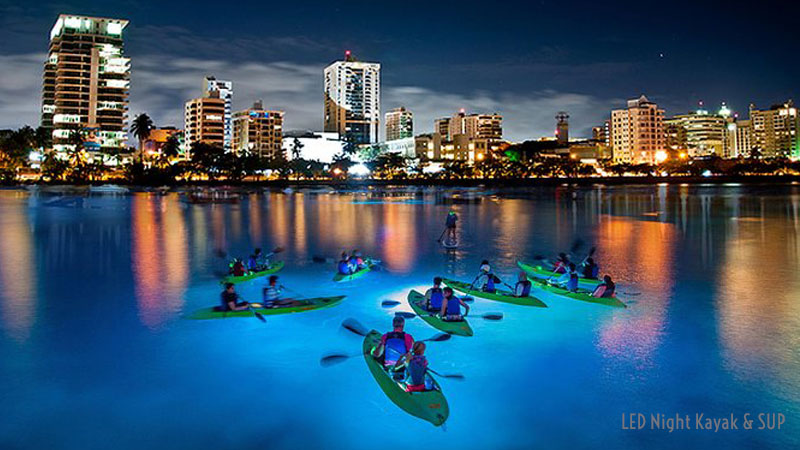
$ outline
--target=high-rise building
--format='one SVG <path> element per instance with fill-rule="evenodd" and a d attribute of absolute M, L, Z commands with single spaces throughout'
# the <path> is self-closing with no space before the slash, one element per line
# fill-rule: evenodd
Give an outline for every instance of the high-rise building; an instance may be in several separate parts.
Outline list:
<path fill-rule="evenodd" d="M 257 101 L 251 109 L 235 112 L 233 120 L 234 125 L 233 144 L 233 151 L 240 155 L 246 152 L 262 158 L 273 158 L 283 153 L 282 147 L 283 137 L 283 125 L 284 111 L 265 110 L 261 101 Z"/>
<path fill-rule="evenodd" d="M 400 107 L 391 110 L 385 114 L 385 121 L 386 133 L 385 140 L 390 141 L 413 137 L 413 114 L 404 107 Z"/>
<path fill-rule="evenodd" d="M 185 137 L 187 149 L 191 147 L 195 143 L 203 143 L 219 147 L 224 149 L 224 121 L 225 101 L 219 97 L 219 92 L 213 92 L 207 97 L 196 98 L 185 103 Z"/>
<path fill-rule="evenodd" d="M 84 148 L 91 151 L 117 151 L 125 149 L 127 137 L 126 127 L 127 123 L 130 70 L 130 59 L 123 55 L 123 30 L 129 24 L 126 20 L 68 15 L 61 14 L 51 30 L 48 58 L 44 65 L 41 125 L 52 130 L 53 148 L 59 152 L 71 148 L 70 135 L 76 131 L 82 131 L 84 138 Z"/>
<path fill-rule="evenodd" d="M 790 99 L 784 104 L 772 106 L 769 110 L 757 110 L 754 104 L 750 104 L 751 140 L 752 148 L 758 150 L 762 156 L 769 157 L 785 156 L 800 157 L 800 115 Z"/>
<path fill-rule="evenodd" d="M 557 141 L 560 146 L 564 146 L 568 145 L 569 141 L 569 126 L 568 122 L 569 116 L 566 112 L 561 111 L 556 114 L 555 118 L 557 122 L 556 127 L 556 137 Z"/>
<path fill-rule="evenodd" d="M 379 141 L 380 103 L 380 64 L 356 61 L 351 53 L 347 50 L 344 61 L 335 61 L 324 69 L 324 92 L 325 96 L 324 111 L 324 132 L 335 132 L 349 141 L 359 144 L 373 143 Z"/>
<path fill-rule="evenodd" d="M 440 133 L 445 140 L 454 140 L 456 136 L 462 134 L 471 139 L 502 140 L 502 116 L 498 114 L 466 114 L 463 109 L 451 117 L 436 119 L 434 122 L 434 131 Z"/>
<path fill-rule="evenodd" d="M 233 133 L 232 114 L 232 107 L 233 85 L 231 81 L 218 80 L 213 76 L 205 76 L 203 83 L 203 92 L 205 97 L 211 97 L 213 92 L 218 92 L 218 97 L 225 101 L 224 126 L 224 133 L 223 148 L 226 150 L 231 150 Z"/>
<path fill-rule="evenodd" d="M 728 152 L 725 147 L 728 118 L 729 112 L 725 106 L 717 113 L 709 113 L 701 103 L 699 109 L 684 115 L 679 115 L 665 121 L 667 132 L 668 147 L 672 149 L 675 143 L 679 144 L 680 149 L 686 149 L 690 157 L 698 157 L 714 155 L 724 157 Z M 678 136 L 677 142 L 673 139 Z"/>
<path fill-rule="evenodd" d="M 619 163 L 655 163 L 666 158 L 664 131 L 664 110 L 658 108 L 656 104 L 650 101 L 643 95 L 639 99 L 628 100 L 626 109 L 613 110 L 611 116 L 611 132 L 613 160 Z"/>

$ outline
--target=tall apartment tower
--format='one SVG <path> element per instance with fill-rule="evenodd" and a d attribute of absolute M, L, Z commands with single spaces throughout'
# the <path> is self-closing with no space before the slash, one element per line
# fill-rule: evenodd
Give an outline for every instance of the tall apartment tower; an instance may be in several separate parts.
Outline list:
<path fill-rule="evenodd" d="M 72 147 L 68 142 L 71 134 L 77 130 L 83 132 L 85 149 L 93 151 L 117 151 L 125 149 L 127 137 L 126 127 L 127 123 L 130 70 L 130 59 L 125 57 L 123 51 L 123 30 L 129 24 L 127 20 L 68 15 L 61 14 L 51 30 L 48 58 L 44 65 L 41 117 L 41 126 L 52 129 L 53 149 L 61 152 Z"/>
<path fill-rule="evenodd" d="M 492 114 L 466 114 L 463 109 L 451 117 L 438 119 L 434 120 L 434 129 L 441 134 L 443 139 L 452 140 L 458 135 L 464 135 L 470 139 L 477 139 L 498 140 L 502 140 L 502 116 L 496 113 Z"/>
<path fill-rule="evenodd" d="M 373 143 L 378 141 L 379 137 L 380 107 L 380 63 L 358 62 L 348 50 L 343 61 L 335 61 L 324 69 L 324 132 L 335 132 L 346 139 L 359 144 Z"/>
<path fill-rule="evenodd" d="M 202 143 L 224 148 L 224 132 L 225 128 L 224 123 L 225 101 L 219 97 L 219 92 L 213 92 L 207 97 L 196 98 L 185 103 L 185 140 L 187 148 L 191 148 L 191 144 Z"/>
<path fill-rule="evenodd" d="M 557 141 L 560 146 L 564 146 L 568 145 L 569 141 L 569 126 L 568 122 L 569 116 L 566 112 L 562 111 L 556 114 L 555 118 L 557 122 L 556 125 L 556 137 Z"/>
<path fill-rule="evenodd" d="M 232 113 L 232 107 L 233 85 L 231 81 L 218 80 L 213 76 L 206 76 L 203 82 L 203 91 L 205 97 L 211 97 L 213 92 L 218 92 L 218 97 L 225 101 L 224 126 L 224 131 L 223 148 L 229 152 L 232 147 L 233 132 Z"/>
<path fill-rule="evenodd" d="M 273 158 L 282 153 L 284 112 L 265 110 L 261 101 L 256 101 L 251 109 L 239 111 L 234 114 L 234 120 L 233 150 L 238 156 L 246 152 L 262 158 Z"/>
<path fill-rule="evenodd" d="M 413 137 L 413 113 L 404 107 L 400 107 L 391 110 L 385 114 L 385 123 L 386 131 L 385 140 L 390 141 Z"/>
<path fill-rule="evenodd" d="M 724 109 L 717 113 L 709 113 L 701 104 L 697 110 L 684 115 L 679 115 L 665 121 L 665 126 L 667 130 L 667 147 L 674 147 L 676 143 L 679 148 L 686 149 L 690 157 L 698 157 L 714 155 L 724 157 L 728 154 L 726 139 L 728 120 Z"/>
<path fill-rule="evenodd" d="M 785 103 L 773 106 L 768 110 L 757 110 L 754 104 L 750 104 L 749 117 L 751 128 L 751 141 L 752 147 L 760 152 L 762 156 L 770 157 L 783 156 L 791 156 L 796 157 L 800 156 L 800 116 L 791 99 Z"/>
<path fill-rule="evenodd" d="M 665 149 L 664 110 L 658 108 L 656 104 L 650 101 L 643 95 L 639 99 L 628 100 L 626 109 L 613 110 L 611 114 L 611 132 L 613 160 L 619 163 L 631 163 L 635 164 L 656 162 L 656 153 Z"/>

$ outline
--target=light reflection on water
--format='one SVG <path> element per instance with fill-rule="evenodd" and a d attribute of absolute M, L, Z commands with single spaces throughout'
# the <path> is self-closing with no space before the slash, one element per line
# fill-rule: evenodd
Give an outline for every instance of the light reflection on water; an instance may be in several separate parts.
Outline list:
<path fill-rule="evenodd" d="M 285 394 L 323 376 L 339 390 L 308 388 L 322 408 L 342 410 L 342 416 L 315 428 L 328 442 L 342 435 L 356 436 L 354 422 L 375 420 L 364 436 L 385 435 L 386 430 L 409 428 L 435 446 L 556 446 L 568 440 L 580 448 L 594 442 L 557 417 L 577 411 L 599 425 L 592 430 L 616 447 L 639 448 L 661 442 L 657 435 L 627 435 L 605 419 L 633 407 L 653 407 L 669 413 L 696 406 L 722 414 L 747 407 L 800 413 L 800 237 L 798 187 L 782 187 L 780 195 L 765 187 L 704 187 L 680 185 L 509 190 L 475 203 L 445 204 L 442 189 L 382 196 L 378 189 L 366 193 L 270 193 L 246 195 L 241 204 L 187 205 L 175 193 L 163 197 L 140 194 L 120 198 L 86 197 L 73 206 L 44 206 L 52 198 L 0 190 L 0 351 L 7 362 L 15 360 L 21 344 L 30 344 L 27 360 L 55 366 L 60 377 L 73 378 L 75 369 L 118 350 L 67 352 L 54 346 L 79 334 L 78 342 L 131 342 L 132 356 L 164 378 L 186 379 L 187 360 L 199 361 L 204 370 L 190 373 L 192 388 L 216 385 L 221 370 L 276 378 L 286 385 L 259 397 L 258 407 L 248 406 L 252 388 L 208 399 L 210 409 L 243 408 L 246 416 L 280 405 L 292 416 L 308 413 Z M 343 318 L 355 316 L 371 328 L 386 325 L 395 309 L 379 307 L 383 298 L 404 301 L 409 287 L 423 288 L 436 273 L 471 280 L 481 259 L 490 259 L 504 282 L 514 280 L 517 261 L 568 249 L 578 237 L 586 243 L 574 255 L 580 260 L 593 245 L 603 273 L 612 273 L 629 308 L 619 311 L 542 295 L 550 307 L 541 311 L 476 300 L 476 312 L 497 311 L 506 315 L 502 322 L 471 321 L 476 337 L 430 347 L 435 366 L 468 373 L 468 383 L 446 385 L 451 407 L 450 433 L 435 432 L 404 415 L 385 400 L 357 361 L 328 371 L 315 362 L 324 350 L 354 351 L 359 341 L 336 329 Z M 232 256 L 247 256 L 254 246 L 268 249 L 284 246 L 282 282 L 309 295 L 349 295 L 341 306 L 312 314 L 270 319 L 265 327 L 255 321 L 191 322 L 178 319 L 183 313 L 217 301 L 217 276 Z M 333 265 L 312 263 L 312 255 L 335 257 L 354 248 L 382 259 L 387 268 L 350 285 L 332 284 Z M 18 383 L 29 378 L 56 385 L 49 371 L 8 363 L 0 373 L 0 389 L 19 391 L 26 404 L 37 402 L 37 393 Z M 459 249 L 448 252 L 436 244 L 449 208 L 459 213 Z M 788 444 L 796 435 L 796 425 L 789 434 L 757 435 L 757 443 Z M 173 405 L 187 401 L 175 386 L 158 391 Z M 180 430 L 208 425 L 200 407 Z M 408 325 L 416 337 L 435 332 L 417 320 Z M 538 427 L 519 416 L 541 406 Z M 240 287 L 246 297 L 259 296 L 260 281 Z M 32 426 L 40 416 L 27 409 L 23 426 Z M 736 435 L 718 438 L 727 444 L 742 444 L 744 438 Z M 72 311 L 72 307 L 98 315 L 91 321 Z M 484 433 L 480 440 L 465 439 L 475 428 Z M 135 402 L 111 387 L 106 388 L 124 402 Z M 363 441 L 347 438 L 350 445 L 369 449 Z M 216 342 L 236 343 L 235 352 Z M 0 424 L 0 442 L 10 433 Z M 114 368 L 117 361 L 93 364 Z M 705 447 L 720 444 L 706 439 Z"/>

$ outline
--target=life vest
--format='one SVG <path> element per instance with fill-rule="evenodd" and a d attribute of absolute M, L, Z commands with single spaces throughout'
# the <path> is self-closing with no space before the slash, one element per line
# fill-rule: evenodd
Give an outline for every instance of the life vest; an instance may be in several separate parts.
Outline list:
<path fill-rule="evenodd" d="M 384 365 L 387 366 L 394 365 L 402 355 L 406 354 L 408 350 L 406 347 L 405 333 L 392 331 L 386 334 L 386 337 L 384 349 Z"/>
<path fill-rule="evenodd" d="M 441 310 L 442 302 L 443 298 L 443 293 L 441 288 L 437 288 L 433 287 L 435 288 L 431 288 L 431 295 L 430 299 L 428 303 L 428 309 L 432 311 L 437 311 Z"/>
<path fill-rule="evenodd" d="M 244 265 L 239 261 L 238 261 L 234 264 L 233 269 L 233 275 L 236 276 L 243 276 L 245 271 Z"/>
<path fill-rule="evenodd" d="M 344 274 L 349 274 L 350 272 L 350 267 L 347 261 L 340 261 L 338 264 L 338 269 L 339 273 Z"/>
<path fill-rule="evenodd" d="M 484 286 L 483 290 L 486 292 L 495 292 L 496 288 L 495 287 L 494 277 L 493 274 L 489 273 L 487 275 L 487 281 Z"/>
<path fill-rule="evenodd" d="M 571 273 L 570 276 L 569 281 L 568 281 L 566 286 L 567 290 L 572 291 L 576 291 L 578 287 L 578 277 L 577 273 Z"/>
<path fill-rule="evenodd" d="M 250 256 L 249 260 L 248 261 L 248 269 L 251 270 L 256 270 L 258 266 L 255 256 Z"/>
<path fill-rule="evenodd" d="M 520 295 L 520 297 L 526 297 L 530 295 L 530 290 L 531 292 L 532 285 L 531 281 L 527 280 L 523 281 L 521 281 L 517 283 L 518 287 L 521 283 L 522 287 L 522 291 Z"/>
<path fill-rule="evenodd" d="M 591 278 L 593 279 L 597 279 L 599 274 L 599 266 L 595 264 L 591 266 Z"/>
<path fill-rule="evenodd" d="M 461 315 L 460 303 L 458 299 L 453 295 L 449 300 L 448 298 L 445 314 L 446 312 L 446 316 L 457 316 Z"/>
<path fill-rule="evenodd" d="M 407 368 L 408 373 L 410 378 L 409 385 L 416 386 L 422 385 L 424 388 L 425 380 L 425 376 L 427 369 L 428 362 L 424 355 L 413 355 L 410 359 Z"/>
<path fill-rule="evenodd" d="M 615 285 L 612 281 L 612 283 L 608 284 L 603 283 L 602 285 L 605 286 L 605 290 L 602 295 L 602 297 L 608 298 L 616 296 L 615 295 Z"/>

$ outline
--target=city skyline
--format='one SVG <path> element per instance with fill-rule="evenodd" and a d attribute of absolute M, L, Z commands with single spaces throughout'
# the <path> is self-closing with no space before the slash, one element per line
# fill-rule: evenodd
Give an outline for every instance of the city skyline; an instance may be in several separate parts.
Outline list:
<path fill-rule="evenodd" d="M 219 23 L 215 34 L 199 28 L 204 19 L 196 14 L 180 18 L 166 11 L 163 18 L 155 19 L 123 5 L 105 8 L 90 2 L 62 11 L 59 6 L 47 4 L 21 7 L 0 6 L 3 13 L 0 41 L 8 43 L 0 49 L 0 73 L 6 81 L 0 88 L 0 129 L 38 123 L 41 65 L 46 53 L 44 38 L 59 12 L 125 18 L 132 22 L 126 30 L 126 55 L 132 58 L 130 117 L 146 111 L 159 126 L 181 126 L 184 102 L 197 96 L 198 81 L 209 74 L 235 83 L 234 111 L 245 109 L 260 98 L 268 108 L 286 111 L 286 129 L 323 129 L 319 105 L 322 69 L 350 48 L 360 59 L 382 63 L 382 110 L 404 105 L 415 113 L 416 133 L 431 132 L 432 120 L 462 108 L 474 111 L 496 111 L 504 116 L 504 136 L 515 141 L 554 135 L 553 114 L 563 110 L 569 112 L 572 135 L 588 137 L 592 126 L 601 124 L 611 110 L 644 93 L 672 115 L 690 112 L 700 100 L 711 106 L 723 102 L 744 117 L 751 101 L 762 109 L 798 96 L 792 81 L 796 63 L 777 58 L 776 52 L 791 48 L 790 42 L 779 41 L 757 53 L 759 64 L 743 65 L 736 70 L 695 65 L 694 76 L 685 74 L 686 64 L 699 57 L 697 52 L 663 50 L 637 61 L 626 46 L 590 57 L 572 36 L 553 46 L 537 34 L 520 40 L 520 31 L 508 32 L 516 37 L 517 47 L 509 49 L 509 37 L 499 37 L 492 43 L 477 45 L 468 53 L 455 37 L 436 44 L 422 38 L 418 25 L 409 26 L 409 36 L 399 35 L 396 23 L 371 24 L 360 31 L 341 29 L 341 36 L 333 39 L 311 26 L 318 18 L 303 16 L 301 31 L 280 23 L 271 23 L 270 33 L 255 39 L 245 33 L 231 34 L 239 28 Z M 433 58 L 409 51 L 438 45 L 451 51 Z M 277 6 L 291 18 L 304 8 Z M 573 13 L 576 27 L 586 20 L 583 10 Z M 747 51 L 748 43 L 733 45 L 729 39 L 727 46 L 739 52 Z M 663 37 L 653 35 L 653 47 L 667 47 Z M 596 33 L 598 42 L 611 39 L 610 33 Z M 740 22 L 744 19 L 727 10 L 724 14 Z M 758 37 L 766 41 L 772 26 Z M 433 12 L 420 7 L 418 12 L 426 16 Z M 700 34 L 693 37 L 701 42 L 709 39 Z M 672 63 L 682 68 L 677 78 Z M 478 20 L 470 13 L 464 13 L 468 20 Z M 545 65 L 534 70 L 528 63 Z M 384 10 L 374 14 L 385 19 Z M 684 83 L 692 76 L 696 84 Z M 636 16 L 636 8 L 625 15 Z"/>

